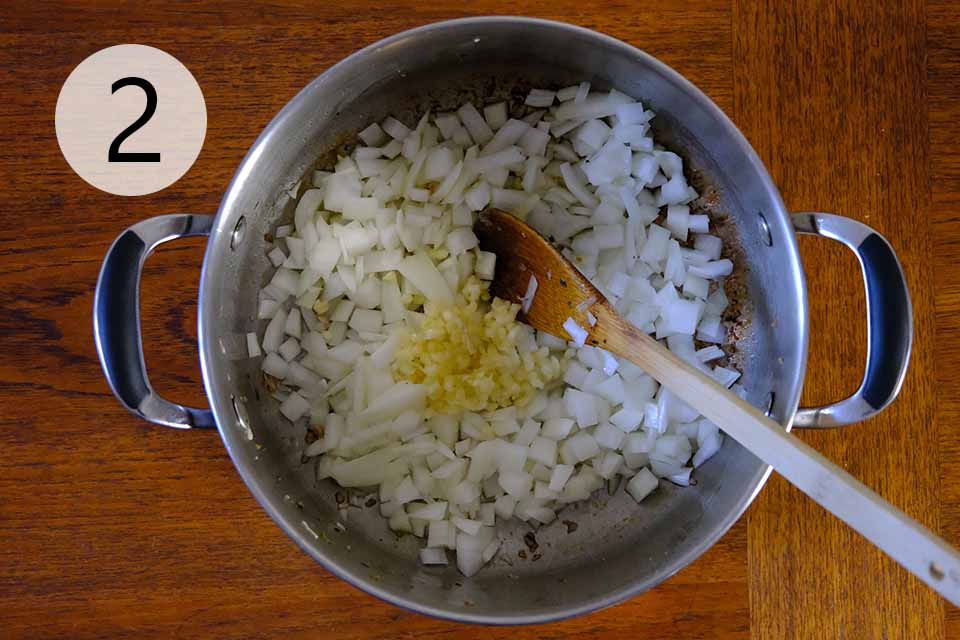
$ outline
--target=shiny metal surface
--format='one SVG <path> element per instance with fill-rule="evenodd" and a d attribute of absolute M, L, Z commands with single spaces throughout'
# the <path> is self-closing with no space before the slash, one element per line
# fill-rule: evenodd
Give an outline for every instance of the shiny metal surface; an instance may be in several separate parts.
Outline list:
<path fill-rule="evenodd" d="M 639 506 L 622 489 L 565 510 L 558 521 L 537 531 L 537 561 L 523 543 L 526 525 L 505 526 L 506 542 L 494 563 L 467 581 L 454 568 L 421 567 L 415 556 L 420 543 L 410 537 L 396 539 L 375 508 L 338 509 L 332 483 L 315 483 L 313 462 L 301 463 L 304 427 L 287 425 L 260 386 L 258 363 L 245 358 L 244 333 L 261 328 L 256 318 L 257 291 L 270 270 L 263 234 L 293 213 L 286 189 L 307 173 L 316 159 L 373 120 L 394 114 L 410 123 L 424 108 L 450 109 L 468 98 L 507 96 L 517 86 L 552 84 L 564 86 L 587 79 L 596 87 L 613 87 L 643 100 L 658 113 L 657 132 L 719 191 L 719 210 L 730 212 L 749 267 L 744 277 L 750 298 L 751 330 L 741 341 L 743 377 L 751 400 L 762 407 L 773 393 L 772 416 L 789 426 L 799 398 L 807 352 L 806 293 L 793 228 L 775 186 L 750 146 L 717 107 L 690 83 L 653 58 L 617 40 L 577 27 L 544 21 L 510 18 L 485 18 L 440 23 L 405 32 L 364 49 L 326 71 L 297 95 L 262 133 L 237 172 L 221 206 L 203 265 L 199 332 L 205 384 L 223 439 L 240 473 L 266 510 L 302 548 L 336 574 L 374 595 L 419 612 L 466 621 L 494 623 L 532 623 L 576 615 L 613 604 L 656 585 L 694 560 L 725 532 L 747 506 L 770 471 L 732 440 L 699 472 L 696 487 L 682 488 L 667 484 Z M 242 215 L 246 218 L 246 238 L 231 250 L 229 237 Z M 761 237 L 758 212 L 765 216 L 773 246 Z M 561 520 L 577 521 L 578 529 L 569 535 Z"/>
<path fill-rule="evenodd" d="M 794 419 L 794 427 L 830 428 L 860 422 L 875 415 L 891 403 L 899 393 L 909 364 L 913 335 L 912 307 L 902 267 L 890 244 L 872 228 L 856 220 L 826 213 L 796 213 L 791 216 L 798 232 L 837 240 L 854 251 L 860 265 L 866 290 L 867 321 L 867 358 L 864 377 L 858 389 L 850 396 L 840 401 L 819 407 L 798 409 Z"/>
<path fill-rule="evenodd" d="M 213 215 L 173 214 L 147 219 L 132 226 L 119 235 L 108 251 L 99 275 L 94 300 L 94 336 L 99 357 L 106 377 L 115 395 L 127 409 L 153 423 L 178 428 L 215 427 L 214 417 L 210 410 L 187 407 L 165 400 L 154 391 L 147 375 L 142 346 L 139 309 L 139 288 L 141 272 L 146 258 L 160 244 L 185 236 L 208 235 L 213 225 Z"/>
<path fill-rule="evenodd" d="M 740 366 L 749 400 L 788 428 L 796 410 L 806 365 L 808 330 L 806 289 L 791 220 L 766 170 L 739 131 L 711 101 L 685 79 L 655 59 L 613 38 L 567 24 L 522 18 L 475 18 L 434 24 L 404 32 L 363 49 L 323 73 L 291 100 L 258 138 L 235 175 L 214 222 L 203 266 L 199 310 L 199 339 L 205 387 L 221 436 L 241 476 L 266 511 L 303 549 L 332 572 L 372 594 L 418 612 L 462 621 L 501 624 L 537 623 L 581 614 L 616 603 L 654 586 L 694 561 L 734 523 L 762 486 L 770 469 L 732 440 L 696 473 L 698 484 L 684 489 L 667 483 L 639 506 L 620 487 L 564 510 L 557 521 L 536 531 L 536 553 L 522 542 L 529 526 L 513 523 L 501 528 L 506 540 L 494 561 L 476 576 L 466 580 L 452 567 L 422 567 L 417 560 L 419 541 L 391 533 L 376 507 L 367 508 L 361 496 L 346 506 L 336 499 L 346 491 L 315 479 L 314 460 L 302 461 L 305 426 L 288 424 L 262 386 L 258 360 L 246 357 L 245 333 L 263 330 L 257 318 L 257 293 L 271 271 L 264 234 L 293 217 L 289 188 L 312 170 L 315 161 L 372 121 L 392 114 L 409 123 L 426 108 L 449 109 L 471 99 L 508 97 L 515 87 L 574 84 L 586 79 L 598 88 L 615 88 L 642 100 L 658 113 L 655 130 L 717 192 L 717 211 L 728 212 L 748 267 L 741 277 L 748 293 L 749 330 L 739 337 Z M 570 533 L 562 521 L 575 521 L 579 527 Z"/>

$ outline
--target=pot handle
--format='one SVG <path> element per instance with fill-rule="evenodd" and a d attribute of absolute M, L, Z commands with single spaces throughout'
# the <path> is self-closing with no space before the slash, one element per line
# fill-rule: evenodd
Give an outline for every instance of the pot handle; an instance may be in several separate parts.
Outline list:
<path fill-rule="evenodd" d="M 152 388 L 148 378 L 143 354 L 140 323 L 139 292 L 142 269 L 146 259 L 157 246 L 165 242 L 186 236 L 209 235 L 215 217 L 208 215 L 172 214 L 149 218 L 130 227 L 118 236 L 106 254 L 98 279 L 94 301 L 94 336 L 98 353 L 106 378 L 115 395 L 128 410 L 153 423 L 178 428 L 216 427 L 211 410 L 186 407 L 163 399 Z"/>
<path fill-rule="evenodd" d="M 908 366 L 912 346 L 913 328 L 912 306 L 904 274 L 899 261 L 889 242 L 872 228 L 854 219 L 827 213 L 794 213 L 792 219 L 796 232 L 824 237 L 839 241 L 854 251 L 860 264 L 866 288 L 867 326 L 867 358 L 865 374 L 860 386 L 853 395 L 838 402 L 818 407 L 800 408 L 795 416 L 792 426 L 806 428 L 825 428 L 841 426 L 869 419 L 890 404 L 900 391 Z"/>

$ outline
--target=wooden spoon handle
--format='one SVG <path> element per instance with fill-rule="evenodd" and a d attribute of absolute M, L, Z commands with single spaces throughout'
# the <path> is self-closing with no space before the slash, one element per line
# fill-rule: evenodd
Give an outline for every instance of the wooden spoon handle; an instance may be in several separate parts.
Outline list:
<path fill-rule="evenodd" d="M 810 497 L 853 528 L 952 603 L 960 607 L 960 553 L 931 531 L 888 502 L 862 483 L 698 369 L 683 361 L 646 334 L 640 331 L 604 303 L 593 307 L 599 321 L 590 334 L 602 347 L 639 365 L 651 376 L 722 429 Z"/>

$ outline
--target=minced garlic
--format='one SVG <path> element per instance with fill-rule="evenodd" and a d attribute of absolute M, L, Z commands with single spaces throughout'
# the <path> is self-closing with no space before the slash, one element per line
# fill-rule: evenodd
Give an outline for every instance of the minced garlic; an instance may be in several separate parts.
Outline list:
<path fill-rule="evenodd" d="M 561 375 L 561 362 L 544 347 L 525 353 L 519 348 L 520 324 L 515 318 L 520 306 L 497 298 L 490 300 L 487 284 L 472 276 L 464 284 L 456 303 L 445 305 L 428 302 L 424 308 L 424 317 L 418 328 L 403 335 L 393 363 L 393 373 L 396 379 L 426 385 L 428 389 L 428 407 L 436 413 L 457 415 L 465 411 L 486 411 L 514 405 L 525 406 L 537 391 Z"/>

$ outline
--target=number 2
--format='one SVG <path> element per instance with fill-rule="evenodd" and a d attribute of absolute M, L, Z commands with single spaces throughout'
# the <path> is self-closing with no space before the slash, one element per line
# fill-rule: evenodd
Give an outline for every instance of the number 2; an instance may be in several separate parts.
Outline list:
<path fill-rule="evenodd" d="M 110 144 L 108 151 L 108 162 L 160 162 L 160 152 L 120 152 L 120 145 L 131 135 L 148 122 L 155 112 L 158 100 L 156 91 L 151 83 L 141 77 L 126 77 L 113 82 L 111 93 L 115 93 L 120 89 L 127 86 L 136 86 L 143 90 L 148 100 L 144 111 L 136 120 L 117 135 Z"/>

